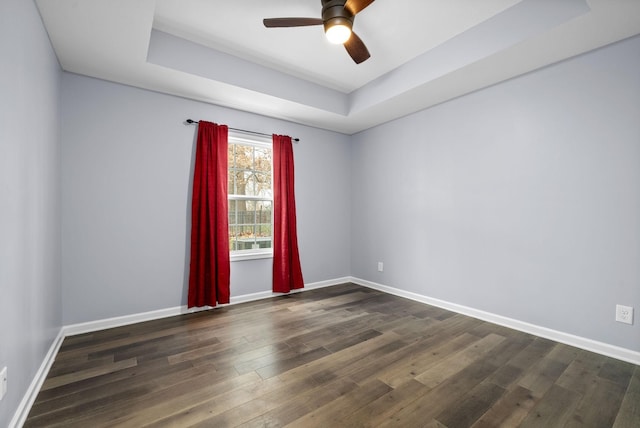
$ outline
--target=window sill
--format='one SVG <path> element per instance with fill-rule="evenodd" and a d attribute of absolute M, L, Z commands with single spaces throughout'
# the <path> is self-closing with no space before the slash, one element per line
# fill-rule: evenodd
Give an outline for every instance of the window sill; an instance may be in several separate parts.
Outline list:
<path fill-rule="evenodd" d="M 243 261 L 261 259 L 273 258 L 273 252 L 263 252 L 255 253 L 247 252 L 249 253 L 237 254 L 230 254 L 230 262 Z"/>

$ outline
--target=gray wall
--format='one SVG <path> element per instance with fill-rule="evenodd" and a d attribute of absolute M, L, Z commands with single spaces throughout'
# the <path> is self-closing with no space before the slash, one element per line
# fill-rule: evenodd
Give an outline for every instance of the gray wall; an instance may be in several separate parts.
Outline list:
<path fill-rule="evenodd" d="M 7 426 L 61 327 L 60 241 L 58 106 L 61 72 L 33 1 L 15 0 L 3 0 L 0 4 L 0 291 L 0 368 L 8 366 L 8 393 L 0 403 L 0 426 Z"/>
<path fill-rule="evenodd" d="M 209 120 L 234 127 L 270 133 L 288 134 L 302 139 L 299 144 L 294 144 L 299 243 L 305 282 L 311 283 L 344 277 L 350 275 L 350 154 L 349 137 L 339 134 L 76 75 L 65 73 L 63 77 L 62 113 L 62 210 L 63 258 L 62 262 L 64 325 L 186 305 L 190 203 L 190 185 L 196 127 L 182 124 L 186 118 Z M 232 262 L 231 297 L 271 291 L 271 258 L 262 260 Z"/>
<path fill-rule="evenodd" d="M 186 117 L 206 119 L 242 128 L 295 135 L 303 140 L 295 149 L 301 257 L 307 284 L 349 275 L 630 349 L 640 351 L 639 323 L 629 326 L 613 322 L 614 304 L 620 303 L 640 308 L 640 80 L 640 38 L 634 38 L 350 137 L 303 126 L 61 72 L 33 2 L 10 0 L 0 2 L 0 290 L 0 367 L 9 366 L 9 392 L 0 403 L 0 427 L 8 424 L 62 325 L 172 307 L 185 303 L 190 180 L 195 128 L 181 124 Z M 270 290 L 270 260 L 235 262 L 232 266 L 232 294 L 243 295 Z M 376 261 L 385 261 L 385 272 L 376 272 Z"/>
<path fill-rule="evenodd" d="M 640 351 L 640 322 L 631 326 L 613 322 L 616 302 L 640 309 L 640 70 L 640 37 L 636 37 L 355 135 L 352 150 L 352 275 L 370 281 L 630 349 Z M 376 271 L 377 260 L 385 262 L 383 274 Z"/>

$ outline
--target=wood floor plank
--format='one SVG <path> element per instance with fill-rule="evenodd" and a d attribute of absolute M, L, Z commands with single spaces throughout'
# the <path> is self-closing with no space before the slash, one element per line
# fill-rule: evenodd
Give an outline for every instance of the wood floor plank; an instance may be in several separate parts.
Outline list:
<path fill-rule="evenodd" d="M 613 428 L 631 428 L 640 426 L 640 367 L 636 366 L 635 370 L 626 392 L 618 414 L 614 423 Z"/>
<path fill-rule="evenodd" d="M 265 366 L 258 368 L 255 372 L 259 374 L 263 379 L 267 379 L 308 363 L 319 359 L 330 354 L 330 352 L 324 348 L 316 348 L 316 349 L 297 355 L 288 358 L 282 359 Z"/>
<path fill-rule="evenodd" d="M 522 422 L 521 427 L 526 428 L 546 428 L 555 426 L 560 427 L 564 426 L 573 413 L 581 398 L 581 395 L 572 391 L 563 388 L 557 385 L 553 385 L 544 396 L 533 408 Z"/>
<path fill-rule="evenodd" d="M 377 360 L 388 354 L 394 350 L 406 346 L 407 342 L 401 340 L 399 336 L 394 333 L 386 333 L 341 351 L 331 354 L 331 358 L 322 358 L 295 368 L 279 375 L 280 378 L 284 380 L 302 377 L 318 379 L 333 379 L 350 374 L 355 370 L 365 365 L 372 360 Z"/>
<path fill-rule="evenodd" d="M 54 414 L 58 417 L 65 411 L 71 413 L 81 405 L 94 406 L 105 400 L 114 401 L 114 391 L 121 392 L 132 391 L 131 395 L 135 395 L 135 391 L 141 391 L 148 393 L 154 390 L 169 387 L 184 380 L 206 374 L 212 369 L 203 367 L 192 367 L 186 363 L 181 366 L 171 366 L 160 372 L 153 371 L 145 373 L 133 373 L 134 380 L 128 376 L 107 383 L 97 382 L 90 388 L 83 388 L 69 394 L 60 394 L 46 400 L 38 400 L 31 409 L 31 415 L 36 416 L 47 414 Z M 216 372 L 218 382 L 228 374 Z"/>
<path fill-rule="evenodd" d="M 482 382 L 460 398 L 460 404 L 454 408 L 450 406 L 442 411 L 435 419 L 448 427 L 470 427 L 486 412 L 505 394 L 506 390 L 490 382 Z"/>
<path fill-rule="evenodd" d="M 524 370 L 528 370 L 532 366 L 536 364 L 550 352 L 557 343 L 546 339 L 537 337 L 524 349 L 517 355 L 509 361 L 510 365 L 520 368 Z"/>
<path fill-rule="evenodd" d="M 61 350 L 56 357 L 63 361 L 81 356 L 86 356 L 91 355 L 98 356 L 102 355 L 100 351 L 105 351 L 109 349 L 118 349 L 122 347 L 134 344 L 142 340 L 149 340 L 173 335 L 184 331 L 182 327 L 172 327 L 168 330 L 148 331 L 141 334 L 120 335 L 115 340 L 96 341 L 84 348 L 75 348 L 67 350 Z"/>
<path fill-rule="evenodd" d="M 240 375 L 248 372 L 257 370 L 270 365 L 277 361 L 282 361 L 286 359 L 296 357 L 302 353 L 290 347 L 285 343 L 279 343 L 260 347 L 251 352 L 244 353 L 236 359 L 230 360 L 228 366 L 215 361 L 216 367 L 221 368 L 233 367 Z"/>
<path fill-rule="evenodd" d="M 478 339 L 475 336 L 464 333 L 456 337 L 451 337 L 448 341 L 444 338 L 437 342 L 433 341 L 424 341 L 425 345 L 424 347 L 415 346 L 410 352 L 408 356 L 397 360 L 377 372 L 377 378 L 391 386 L 396 387 L 404 384 L 413 379 L 418 375 L 425 372 L 431 367 L 449 357 L 453 353 L 467 347 Z"/>
<path fill-rule="evenodd" d="M 568 366 L 566 363 L 556 360 L 547 355 L 531 367 L 518 383 L 521 386 L 529 390 L 538 397 L 542 397 L 547 391 L 556 381 Z"/>
<path fill-rule="evenodd" d="M 556 382 L 560 386 L 578 393 L 583 393 L 594 382 L 596 382 L 601 368 L 606 360 L 606 357 L 585 352 L 581 352 L 569 365 Z"/>
<path fill-rule="evenodd" d="M 49 408 L 47 412 L 31 414 L 23 427 L 53 427 L 58 426 L 67 427 L 77 427 L 86 426 L 90 421 L 75 420 L 80 415 L 93 413 L 94 409 L 99 408 L 101 404 L 107 400 L 110 405 L 114 407 L 134 399 L 142 397 L 150 392 L 149 388 L 145 386 L 140 386 L 120 390 L 112 391 L 102 399 L 86 399 L 79 400 L 75 403 L 53 408 Z"/>
<path fill-rule="evenodd" d="M 134 414 L 153 414 L 165 412 L 173 405 L 178 406 L 184 405 L 185 401 L 194 402 L 207 399 L 217 393 L 222 393 L 249 382 L 257 382 L 261 379 L 255 372 L 242 376 L 235 375 L 230 377 L 226 374 L 213 371 L 207 371 L 198 376 L 189 377 L 185 375 L 180 380 L 172 382 L 168 385 L 161 381 L 148 383 L 140 387 L 150 387 L 143 395 L 128 396 L 126 400 L 115 400 L 114 397 L 119 390 L 127 393 L 128 389 L 115 389 L 111 396 L 77 405 L 61 415 L 59 411 L 47 416 L 53 427 L 59 421 L 62 426 L 90 426 L 94 427 L 103 426 L 116 426 L 123 423 Z M 134 386 L 132 390 L 136 390 L 138 386 Z"/>
<path fill-rule="evenodd" d="M 73 383 L 100 375 L 120 371 L 120 370 L 133 367 L 137 365 L 137 360 L 136 357 L 112 363 L 108 363 L 95 367 L 93 367 L 75 372 L 57 376 L 46 379 L 41 389 L 45 391 L 60 386 Z"/>
<path fill-rule="evenodd" d="M 161 390 L 147 395 L 137 400 L 128 402 L 117 409 L 109 410 L 100 414 L 101 423 L 96 423 L 96 416 L 76 421 L 85 424 L 91 423 L 95 427 L 114 427 L 112 426 L 135 428 L 139 427 L 148 421 L 153 421 L 167 415 L 172 415 L 186 408 L 203 403 L 224 395 L 232 391 L 236 391 L 249 384 L 261 385 L 261 379 L 254 371 L 222 382 L 215 382 L 205 376 L 177 384 L 170 388 Z"/>
<path fill-rule="evenodd" d="M 356 411 L 387 393 L 392 389 L 389 386 L 377 379 L 373 379 L 362 386 L 357 387 L 327 404 L 286 425 L 293 428 L 299 427 L 301 428 L 327 426 L 339 426 L 343 420 Z"/>
<path fill-rule="evenodd" d="M 98 367 L 105 365 L 114 363 L 114 355 L 107 355 L 101 358 L 90 360 L 87 358 L 80 358 L 73 360 L 62 361 L 56 360 L 52 366 L 48 374 L 48 377 L 52 378 L 77 372 Z"/>
<path fill-rule="evenodd" d="M 306 391 L 315 388 L 314 384 L 298 380 L 286 383 L 275 377 L 265 381 L 248 383 L 239 387 L 228 393 L 213 396 L 209 399 L 179 408 L 177 407 L 170 412 L 165 411 L 153 415 L 127 421 L 127 424 L 133 427 L 137 422 L 140 426 L 159 427 L 174 426 L 179 427 L 205 425 L 203 426 L 227 426 L 239 424 L 249 420 L 271 409 L 277 405 L 278 401 L 273 399 L 286 390 L 292 394 L 302 394 Z"/>
<path fill-rule="evenodd" d="M 536 400 L 531 391 L 517 385 L 516 387 L 508 391 L 490 408 L 470 426 L 473 428 L 507 427 L 516 427 L 520 425 L 523 420 L 535 405 Z"/>
<path fill-rule="evenodd" d="M 487 380 L 493 383 L 506 389 L 513 389 L 512 385 L 518 381 L 523 376 L 524 370 L 518 367 L 513 366 L 509 364 L 500 366 L 494 373 L 492 373 Z"/>
<path fill-rule="evenodd" d="M 640 367 L 462 315 L 353 284 L 335 286 L 114 328 L 66 338 L 32 407 L 24 427 L 237 427 L 327 426 L 332 427 L 414 427 L 449 428 L 459 427 L 576 426 L 628 428 L 640 426 Z"/>
<path fill-rule="evenodd" d="M 115 372 L 108 373 L 54 388 L 39 391 L 34 407 L 41 403 L 53 400 L 57 400 L 68 396 L 86 393 L 98 388 L 110 388 L 116 382 L 129 380 L 133 383 L 146 376 L 150 376 L 157 377 L 161 373 L 174 370 L 181 370 L 192 365 L 188 364 L 174 367 L 169 367 L 166 361 L 160 360 L 156 360 L 151 362 Z"/>
<path fill-rule="evenodd" d="M 571 418 L 565 426 L 568 428 L 587 427 L 585 426 L 611 427 L 614 423 L 626 391 L 621 385 L 599 377 L 584 393 L 582 399 L 576 408 Z M 598 403 L 598 406 L 594 406 L 593 403 Z"/>
<path fill-rule="evenodd" d="M 207 362 L 205 364 L 211 363 L 211 357 L 218 356 L 222 353 L 226 352 L 235 356 L 242 354 L 242 347 L 246 348 L 246 352 L 251 352 L 255 350 L 255 346 L 250 346 L 244 338 L 240 337 L 226 342 L 221 342 L 205 345 L 204 344 L 195 348 L 174 353 L 171 355 L 167 356 L 167 361 L 171 364 L 175 364 L 187 361 L 193 361 L 198 360 L 201 358 L 207 358 Z M 269 347 L 274 345 L 265 345 Z"/>
<path fill-rule="evenodd" d="M 343 337 L 339 339 L 323 345 L 323 347 L 332 353 L 338 352 L 369 340 L 382 335 L 382 333 L 376 330 L 372 329 L 367 329 L 367 330 Z"/>
<path fill-rule="evenodd" d="M 347 378 L 338 378 L 329 383 L 325 383 L 320 386 L 309 389 L 292 397 L 287 388 L 287 395 L 290 399 L 271 399 L 267 401 L 271 404 L 268 409 L 256 409 L 251 402 L 226 412 L 225 419 L 211 420 L 207 421 L 222 426 L 224 421 L 230 424 L 240 423 L 241 427 L 282 427 L 331 402 L 355 389 L 359 386 Z"/>
<path fill-rule="evenodd" d="M 385 316 L 378 314 L 362 314 L 357 316 L 353 316 L 339 322 L 324 326 L 318 328 L 290 338 L 285 342 L 290 345 L 303 344 L 311 348 L 324 347 L 330 346 L 331 342 L 342 340 L 346 337 L 352 336 L 373 329 L 383 321 Z"/>
<path fill-rule="evenodd" d="M 373 377 L 382 378 L 386 381 L 393 381 L 385 377 L 386 371 L 392 371 L 410 361 L 413 356 L 424 352 L 446 342 L 447 340 L 455 338 L 458 334 L 462 335 L 459 329 L 461 323 L 453 318 L 449 318 L 441 323 L 448 327 L 438 329 L 430 328 L 428 333 L 425 332 L 424 337 L 420 338 L 413 338 L 409 341 L 398 342 L 399 346 L 394 349 L 388 349 L 381 353 L 372 354 L 357 362 L 357 367 L 349 373 L 349 377 L 359 383 L 367 380 Z M 471 324 L 475 324 L 474 319 Z"/>
<path fill-rule="evenodd" d="M 604 363 L 598 374 L 599 377 L 606 379 L 618 384 L 626 389 L 636 368 L 638 367 L 631 364 L 618 361 L 609 358 Z"/>
<path fill-rule="evenodd" d="M 492 334 L 480 339 L 458 352 L 425 371 L 415 376 L 415 379 L 429 387 L 433 388 L 467 367 L 488 353 L 496 346 L 505 339 L 501 336 Z"/>
<path fill-rule="evenodd" d="M 428 391 L 427 387 L 414 379 L 410 379 L 406 383 L 398 385 L 387 393 L 358 410 L 349 416 L 341 420 L 341 425 L 352 427 L 375 427 L 390 416 L 403 408 L 406 403 L 414 399 L 416 396 L 423 395 Z"/>
<path fill-rule="evenodd" d="M 426 387 L 422 393 L 416 394 L 403 408 L 396 412 L 380 423 L 379 427 L 420 426 L 425 421 L 431 420 L 450 407 L 458 407 L 461 397 L 481 383 L 485 378 L 497 368 L 488 361 L 480 359 L 473 362 L 467 367 L 439 384 L 435 388 Z"/>
<path fill-rule="evenodd" d="M 492 383 L 505 389 L 512 389 L 512 385 L 521 379 L 524 374 L 524 370 L 513 366 L 508 363 L 517 356 L 530 345 L 534 338 L 528 335 L 519 335 L 514 337 L 512 333 L 507 332 L 506 336 L 499 335 L 506 339 L 492 349 L 485 358 L 490 358 L 491 362 L 499 367 L 498 369 L 487 378 L 487 381 Z M 497 330 L 504 333 L 504 330 Z"/>

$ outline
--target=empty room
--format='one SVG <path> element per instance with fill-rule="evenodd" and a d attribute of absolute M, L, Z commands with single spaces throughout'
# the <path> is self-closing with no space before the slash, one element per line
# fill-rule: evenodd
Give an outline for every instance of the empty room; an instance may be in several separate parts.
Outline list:
<path fill-rule="evenodd" d="M 0 427 L 616 427 L 640 427 L 640 0 L 243 0 L 2 0 L 0 12 Z"/>

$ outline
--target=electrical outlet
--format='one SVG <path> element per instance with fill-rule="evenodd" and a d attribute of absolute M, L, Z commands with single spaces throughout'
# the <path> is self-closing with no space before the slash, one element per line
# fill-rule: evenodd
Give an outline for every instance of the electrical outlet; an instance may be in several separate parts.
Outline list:
<path fill-rule="evenodd" d="M 0 400 L 2 400 L 5 395 L 7 391 L 7 367 L 4 367 L 0 372 Z"/>
<path fill-rule="evenodd" d="M 383 262 L 378 262 L 378 264 L 377 268 L 378 272 L 383 272 Z"/>
<path fill-rule="evenodd" d="M 628 324 L 633 324 L 633 307 L 626 306 L 620 305 L 616 305 L 616 316 L 615 321 Z"/>

